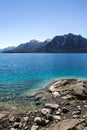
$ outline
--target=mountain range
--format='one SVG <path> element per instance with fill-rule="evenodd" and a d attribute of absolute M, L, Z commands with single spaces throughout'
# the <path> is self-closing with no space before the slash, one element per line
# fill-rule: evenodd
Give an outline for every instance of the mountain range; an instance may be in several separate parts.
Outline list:
<path fill-rule="evenodd" d="M 12 50 L 16 48 L 15 46 L 11 46 L 13 47 L 8 47 L 1 49 L 0 48 L 0 52 L 3 52 Z"/>
<path fill-rule="evenodd" d="M 32 40 L 26 43 L 22 44 L 21 44 L 18 46 L 12 49 L 8 50 L 4 50 L 1 52 L 8 53 L 86 53 L 87 51 L 87 39 L 81 36 L 82 35 L 77 35 L 70 33 L 69 34 L 58 36 L 56 36 L 52 39 L 48 39 L 42 42 L 41 42 L 37 40 Z"/>

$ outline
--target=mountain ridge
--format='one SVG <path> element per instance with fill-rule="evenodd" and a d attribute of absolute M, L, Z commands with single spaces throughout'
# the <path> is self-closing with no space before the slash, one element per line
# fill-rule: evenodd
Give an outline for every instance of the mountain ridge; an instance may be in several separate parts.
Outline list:
<path fill-rule="evenodd" d="M 2 49 L 0 49 L 0 52 L 8 51 L 12 50 L 16 48 L 15 46 L 8 46 L 10 47 L 6 47 Z"/>
<path fill-rule="evenodd" d="M 41 42 L 37 40 L 32 40 L 29 42 L 22 44 L 21 44 L 15 48 L 11 50 L 2 51 L 5 53 L 74 53 L 72 52 L 78 53 L 82 53 L 87 52 L 87 39 L 81 36 L 82 35 L 77 35 L 70 33 L 68 34 L 57 36 L 56 35 L 53 39 L 42 41 L 44 42 Z"/>

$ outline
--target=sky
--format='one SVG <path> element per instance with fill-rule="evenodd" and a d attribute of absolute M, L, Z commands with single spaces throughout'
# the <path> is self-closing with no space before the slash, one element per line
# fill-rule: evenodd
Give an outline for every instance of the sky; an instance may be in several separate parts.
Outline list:
<path fill-rule="evenodd" d="M 79 34 L 87 38 L 87 0 L 0 0 L 0 48 L 3 48 L 9 46 L 16 46 L 22 43 L 28 42 L 29 41 L 33 39 L 36 39 L 41 41 L 45 40 L 49 38 L 50 39 L 57 35 L 62 35 L 70 33 Z"/>

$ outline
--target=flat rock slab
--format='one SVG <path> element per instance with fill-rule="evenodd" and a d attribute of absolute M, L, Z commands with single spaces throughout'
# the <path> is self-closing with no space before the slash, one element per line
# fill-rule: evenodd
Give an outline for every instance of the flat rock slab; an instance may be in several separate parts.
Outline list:
<path fill-rule="evenodd" d="M 0 120 L 6 116 L 6 114 L 0 114 Z"/>
<path fill-rule="evenodd" d="M 59 128 L 56 130 L 67 130 L 71 129 L 71 130 L 76 126 L 84 121 L 82 118 L 82 120 L 80 119 L 81 120 L 77 119 L 65 119 L 67 120 L 63 120 L 60 124 Z"/>
<path fill-rule="evenodd" d="M 67 80 L 61 79 L 63 80 L 60 80 L 54 83 L 50 86 L 49 90 L 52 94 L 53 96 L 58 97 L 70 95 L 71 96 L 75 96 L 80 99 L 87 99 L 87 81 L 83 80 L 69 79 L 65 79 Z"/>
<path fill-rule="evenodd" d="M 59 126 L 58 124 L 54 124 L 52 125 L 48 128 L 42 128 L 39 130 L 58 130 Z"/>

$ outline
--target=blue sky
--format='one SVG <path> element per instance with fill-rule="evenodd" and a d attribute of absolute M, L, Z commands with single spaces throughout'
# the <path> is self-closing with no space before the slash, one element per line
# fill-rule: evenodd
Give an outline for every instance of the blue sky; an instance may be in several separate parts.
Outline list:
<path fill-rule="evenodd" d="M 61 35 L 69 33 L 80 34 L 85 37 L 87 37 L 87 0 L 0 0 L 0 48 L 2 48 L 8 46 L 15 46 L 21 43 L 27 42 L 28 41 L 32 39 L 44 40 L 48 38 L 52 38 L 56 35 Z"/>

